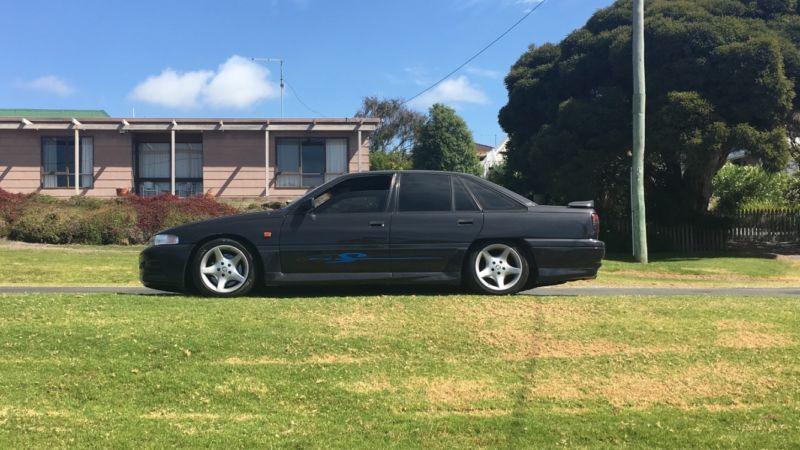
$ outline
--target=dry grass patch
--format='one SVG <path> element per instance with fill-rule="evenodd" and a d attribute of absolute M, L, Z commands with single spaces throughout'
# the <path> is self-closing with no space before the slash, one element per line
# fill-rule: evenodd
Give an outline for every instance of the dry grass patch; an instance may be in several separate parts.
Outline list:
<path fill-rule="evenodd" d="M 776 383 L 773 379 L 748 368 L 727 363 L 693 365 L 682 371 L 670 372 L 660 369 L 651 370 L 644 372 L 617 372 L 604 377 L 596 376 L 590 377 L 580 374 L 560 375 L 550 377 L 531 389 L 532 396 L 561 400 L 579 400 L 602 399 L 614 406 L 641 409 L 657 404 L 662 404 L 685 409 L 695 408 L 698 403 L 720 397 L 733 398 L 736 404 L 746 405 L 742 398 L 747 392 L 763 393 L 772 388 Z"/>
<path fill-rule="evenodd" d="M 462 380 L 450 378 L 415 378 L 409 383 L 412 388 L 423 390 L 427 401 L 433 405 L 450 407 L 459 410 L 473 410 L 475 403 L 505 398 L 505 393 L 501 390 L 491 380 Z"/>
<path fill-rule="evenodd" d="M 231 357 L 219 362 L 225 364 L 246 366 L 261 365 L 315 365 L 338 364 L 356 364 L 369 361 L 369 358 L 359 358 L 344 354 L 325 354 L 321 355 L 314 355 L 304 359 L 298 360 L 290 360 L 268 357 L 264 357 L 248 359 L 239 357 Z"/>
<path fill-rule="evenodd" d="M 269 392 L 267 387 L 257 379 L 250 377 L 239 377 L 237 376 L 215 387 L 215 391 L 224 394 L 228 394 L 249 393 L 254 394 L 260 397 L 268 394 Z"/>
<path fill-rule="evenodd" d="M 256 420 L 265 418 L 265 415 L 251 414 L 224 414 L 226 415 L 211 413 L 183 412 L 178 412 L 163 410 L 157 410 L 140 416 L 145 419 L 173 421 L 177 422 L 182 421 L 193 421 L 197 422 L 227 420 L 240 422 Z"/>
<path fill-rule="evenodd" d="M 689 351 L 688 347 L 674 345 L 637 347 L 604 339 L 586 341 L 558 339 L 547 333 L 531 332 L 510 328 L 487 331 L 479 334 L 481 340 L 487 344 L 503 350 L 502 359 L 517 361 L 543 357 L 562 358 L 589 357 L 619 354 L 683 353 Z"/>
<path fill-rule="evenodd" d="M 364 380 L 353 383 L 342 384 L 341 387 L 350 392 L 361 394 L 369 394 L 381 392 L 387 392 L 391 393 L 396 392 L 396 387 L 384 376 L 371 376 L 368 380 Z"/>
<path fill-rule="evenodd" d="M 781 347 L 794 344 L 791 336 L 787 334 L 770 331 L 773 327 L 767 324 L 759 322 L 743 321 L 717 321 L 716 326 L 719 333 L 716 342 L 718 346 L 730 348 L 747 349 L 755 349 Z"/>

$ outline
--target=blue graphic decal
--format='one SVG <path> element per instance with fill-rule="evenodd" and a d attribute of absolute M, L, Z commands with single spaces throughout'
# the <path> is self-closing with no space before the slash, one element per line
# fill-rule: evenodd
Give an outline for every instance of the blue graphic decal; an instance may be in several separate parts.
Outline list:
<path fill-rule="evenodd" d="M 371 257 L 364 253 L 341 253 L 336 255 L 328 255 L 309 257 L 307 260 L 317 262 L 323 262 L 327 264 L 348 264 L 360 261 L 375 261 L 424 260 L 440 259 L 436 257 Z"/>

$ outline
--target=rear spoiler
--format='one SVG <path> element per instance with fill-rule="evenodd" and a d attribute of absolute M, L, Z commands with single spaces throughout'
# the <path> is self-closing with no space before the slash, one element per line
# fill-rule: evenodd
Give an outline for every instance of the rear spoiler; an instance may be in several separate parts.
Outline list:
<path fill-rule="evenodd" d="M 570 208 L 574 208 L 593 209 L 594 207 L 594 203 L 593 199 L 588 201 L 578 201 L 572 202 L 567 205 Z"/>

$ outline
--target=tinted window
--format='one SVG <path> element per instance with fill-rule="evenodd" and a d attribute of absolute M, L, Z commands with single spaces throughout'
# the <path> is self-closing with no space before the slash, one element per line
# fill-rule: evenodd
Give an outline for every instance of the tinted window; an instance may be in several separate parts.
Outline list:
<path fill-rule="evenodd" d="M 500 193 L 478 182 L 468 178 L 462 179 L 475 196 L 483 209 L 484 210 L 506 210 L 525 209 L 524 206 Z"/>
<path fill-rule="evenodd" d="M 451 185 L 449 175 L 437 174 L 407 173 L 402 176 L 400 185 L 399 202 L 399 211 L 407 212 L 451 211 Z"/>
<path fill-rule="evenodd" d="M 328 213 L 367 213 L 384 212 L 391 183 L 391 175 L 379 175 L 353 178 L 339 183 L 327 191 L 315 197 L 315 213 L 323 214 Z"/>
<path fill-rule="evenodd" d="M 479 209 L 470 195 L 461 182 L 457 177 L 453 177 L 453 183 L 455 207 L 456 211 L 476 211 Z"/>

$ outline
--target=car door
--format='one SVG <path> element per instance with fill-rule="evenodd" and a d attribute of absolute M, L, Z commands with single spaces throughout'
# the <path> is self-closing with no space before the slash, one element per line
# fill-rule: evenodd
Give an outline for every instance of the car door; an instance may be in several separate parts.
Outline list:
<path fill-rule="evenodd" d="M 410 172 L 402 174 L 396 188 L 397 206 L 392 218 L 392 226 L 390 236 L 390 246 L 396 276 L 412 273 L 429 273 L 433 272 L 456 273 L 460 272 L 463 258 L 467 249 L 479 233 L 483 224 L 483 215 L 470 194 L 456 177 L 443 173 Z"/>
<path fill-rule="evenodd" d="M 314 197 L 313 204 L 308 210 L 300 211 L 286 218 L 282 226 L 280 238 L 280 258 L 282 273 L 352 273 L 381 272 L 390 273 L 389 232 L 391 217 L 388 206 L 393 178 L 392 174 L 378 174 L 366 176 L 357 176 L 346 179 Z"/>

